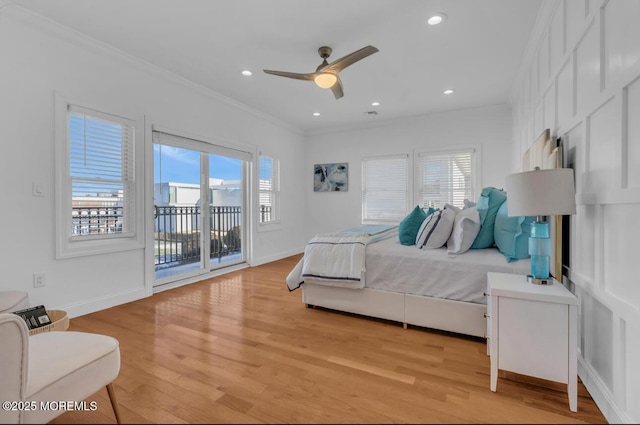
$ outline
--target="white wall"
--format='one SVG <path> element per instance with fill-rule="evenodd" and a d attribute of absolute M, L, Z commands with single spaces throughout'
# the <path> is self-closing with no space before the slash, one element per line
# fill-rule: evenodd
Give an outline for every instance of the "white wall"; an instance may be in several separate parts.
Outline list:
<path fill-rule="evenodd" d="M 640 0 L 546 0 L 529 45 L 527 58 L 522 62 L 520 77 L 512 89 L 514 133 L 514 170 L 518 165 L 520 156 L 545 128 L 550 128 L 553 136 L 563 138 L 569 166 L 575 168 L 577 197 L 577 214 L 571 217 L 570 268 L 568 275 L 580 302 L 579 335 L 579 375 L 609 422 L 640 423 L 640 286 L 638 282 L 638 245 L 640 229 L 636 222 L 640 207 Z"/>
<path fill-rule="evenodd" d="M 317 233 L 332 231 L 361 224 L 361 161 L 363 157 L 418 152 L 431 149 L 454 149 L 458 146 L 479 148 L 481 172 L 476 197 L 480 194 L 481 188 L 488 186 L 504 188 L 504 177 L 509 169 L 512 145 L 511 128 L 511 110 L 507 105 L 501 105 L 447 112 L 408 118 L 385 123 L 375 124 L 365 128 L 329 132 L 308 136 L 304 173 L 304 185 L 307 208 L 306 236 L 310 238 Z M 348 173 L 348 192 L 313 192 L 313 164 L 347 162 L 349 166 Z"/>
<path fill-rule="evenodd" d="M 151 278 L 143 249 L 130 251 L 60 260 L 55 260 L 54 113 L 54 90 L 68 98 L 100 108 L 132 111 L 145 116 L 145 131 L 156 125 L 229 143 L 252 147 L 255 152 L 266 149 L 278 156 L 281 162 L 283 218 L 280 229 L 269 232 L 258 232 L 252 227 L 253 246 L 251 263 L 258 264 L 297 253 L 305 242 L 303 234 L 304 205 L 297 201 L 303 197 L 303 168 L 298 159 L 304 157 L 304 139 L 301 131 L 147 64 L 106 47 L 9 4 L 0 10 L 0 144 L 2 151 L 0 166 L 2 242 L 0 248 L 0 289 L 16 289 L 28 291 L 32 305 L 43 304 L 52 309 L 59 308 L 67 310 L 71 317 L 151 295 Z M 34 289 L 32 283 L 33 272 L 46 272 L 46 287 Z M 32 197 L 32 182 L 43 183 L 44 197 Z M 150 139 L 147 133 L 145 153 L 151 155 Z M 140 177 L 151 175 L 148 170 L 138 170 Z M 154 191 L 149 182 L 148 194 Z"/>

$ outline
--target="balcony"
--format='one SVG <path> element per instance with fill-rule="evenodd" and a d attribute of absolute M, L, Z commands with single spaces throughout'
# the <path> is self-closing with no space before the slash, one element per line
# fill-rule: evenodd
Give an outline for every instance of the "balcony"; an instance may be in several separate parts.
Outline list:
<path fill-rule="evenodd" d="M 201 206 L 156 206 L 154 214 L 154 261 L 156 269 L 183 265 L 200 261 L 201 251 Z M 210 233 L 209 238 L 210 258 L 222 261 L 226 258 L 237 257 L 241 252 L 241 234 L 242 212 L 240 206 L 210 206 Z M 72 207 L 72 236 L 122 233 L 123 206 L 108 207 Z M 268 221 L 271 216 L 271 206 L 260 205 L 259 213 L 260 221 Z"/>

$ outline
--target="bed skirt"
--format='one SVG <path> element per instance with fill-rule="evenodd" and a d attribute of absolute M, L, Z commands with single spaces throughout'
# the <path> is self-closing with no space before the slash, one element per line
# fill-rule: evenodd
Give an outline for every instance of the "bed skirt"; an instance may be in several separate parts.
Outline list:
<path fill-rule="evenodd" d="M 303 291 L 302 302 L 306 304 L 357 314 L 400 322 L 405 325 L 413 325 L 478 337 L 484 337 L 486 333 L 486 305 L 424 296 L 392 292 L 368 288 L 355 290 L 351 289 L 318 285 L 308 283 L 301 286 Z"/>

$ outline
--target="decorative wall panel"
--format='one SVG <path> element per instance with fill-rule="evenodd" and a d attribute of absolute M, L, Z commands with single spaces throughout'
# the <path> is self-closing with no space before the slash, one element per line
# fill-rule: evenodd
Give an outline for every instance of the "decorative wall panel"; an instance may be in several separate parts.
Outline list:
<path fill-rule="evenodd" d="M 583 298 L 583 320 L 585 337 L 584 351 L 583 355 L 590 364 L 598 371 L 598 375 L 609 391 L 613 390 L 613 373 L 612 350 L 613 337 L 612 333 L 613 323 L 613 316 L 612 311 L 596 299 L 590 296 Z"/>
<path fill-rule="evenodd" d="M 576 98 L 577 102 L 577 110 L 578 114 L 582 114 L 591 109 L 593 104 L 598 100 L 600 92 L 600 51 L 598 27 L 597 21 L 588 26 L 588 30 L 578 45 L 576 52 L 576 64 L 577 94 Z"/>
<path fill-rule="evenodd" d="M 536 107 L 534 114 L 534 126 L 533 130 L 535 134 L 539 134 L 543 132 L 546 127 L 544 125 L 544 102 L 539 102 Z"/>
<path fill-rule="evenodd" d="M 585 193 L 598 193 L 619 188 L 620 158 L 620 122 L 619 111 L 614 101 L 610 100 L 591 115 L 589 119 L 588 132 L 588 151 L 589 155 Z"/>
<path fill-rule="evenodd" d="M 565 264 L 568 278 L 580 302 L 579 347 L 579 374 L 609 423 L 640 423 L 640 305 L 639 263 L 636 246 L 640 236 L 636 218 L 640 215 L 640 0 L 543 0 L 546 12 L 537 24 L 538 36 L 529 42 L 538 48 L 538 54 L 521 64 L 522 72 L 512 88 L 513 104 L 523 105 L 522 88 L 529 84 L 531 68 L 541 69 L 545 63 L 544 52 L 548 48 L 549 72 L 548 83 L 541 86 L 537 97 L 525 99 L 534 104 L 542 103 L 545 127 L 563 138 L 566 164 L 575 169 L 577 213 L 570 218 L 569 264 Z M 520 108 L 520 124 L 514 125 L 514 135 L 518 135 L 513 151 L 523 152 L 537 137 L 524 127 L 539 112 L 529 107 Z M 528 141 L 521 140 L 521 134 L 527 134 Z M 555 96 L 551 95 L 555 85 Z"/>
<path fill-rule="evenodd" d="M 605 21 L 604 30 L 605 63 L 606 84 L 610 84 L 613 81 L 617 80 L 636 64 L 640 62 L 640 43 L 636 42 L 640 39 L 640 1 L 636 0 L 617 0 L 606 3 L 604 10 Z"/>
<path fill-rule="evenodd" d="M 571 0 L 566 2 L 566 30 L 567 46 L 574 46 L 578 41 L 583 32 L 585 21 L 585 11 L 586 7 L 585 0 Z"/>
<path fill-rule="evenodd" d="M 640 239 L 640 226 L 629 223 L 629 217 L 638 217 L 640 213 L 640 204 L 623 204 L 621 205 L 610 205 L 604 206 L 603 227 L 603 235 L 604 275 L 605 290 L 623 302 L 629 304 L 634 308 L 640 311 L 640 286 L 635 275 L 630 276 L 625 271 L 626 266 L 638 262 L 637 246 Z"/>
<path fill-rule="evenodd" d="M 626 115 L 625 119 L 626 129 L 626 148 L 627 174 L 626 178 L 627 182 L 627 187 L 632 188 L 640 188 L 640 78 L 638 78 L 627 88 L 626 105 Z"/>
<path fill-rule="evenodd" d="M 549 49 L 550 57 L 549 59 L 550 63 L 550 69 L 551 75 L 554 75 L 562 65 L 563 61 L 565 41 L 564 40 L 564 9 L 563 2 L 558 2 L 558 6 L 552 18 L 549 29 L 550 45 Z"/>
<path fill-rule="evenodd" d="M 541 89 L 544 89 L 547 85 L 549 81 L 549 42 L 548 33 L 545 31 L 539 47 L 537 60 L 538 62 L 538 69 L 540 85 Z"/>
<path fill-rule="evenodd" d="M 557 124 L 560 129 L 564 129 L 564 126 L 568 125 L 573 116 L 573 101 L 574 97 L 573 82 L 573 69 L 571 61 L 567 61 L 557 77 L 557 100 L 558 104 L 557 109 L 557 117 L 558 121 Z"/>
<path fill-rule="evenodd" d="M 640 335 L 640 325 L 637 320 L 635 322 L 626 321 L 626 351 L 625 356 L 627 369 L 623 372 L 626 378 L 625 383 L 624 392 L 620 397 L 625 399 L 625 403 L 627 408 L 628 416 L 632 418 L 640 418 L 640 403 L 637 401 L 640 400 L 640 386 L 637 381 L 636 377 L 640 376 L 640 363 L 637 358 L 640 358 L 640 338 L 637 337 Z"/>
<path fill-rule="evenodd" d="M 544 123 L 543 128 L 556 129 L 556 108 L 555 89 L 555 85 L 552 85 L 547 91 L 544 96 L 543 103 L 544 101 Z"/>
<path fill-rule="evenodd" d="M 594 231 L 597 227 L 596 207 L 592 205 L 576 205 L 577 213 L 571 217 L 571 233 L 573 241 L 571 248 L 571 267 L 572 271 L 580 276 L 583 284 L 589 284 L 593 285 L 595 278 L 595 246 L 596 240 Z M 584 231 L 584 229 L 590 229 L 590 231 Z"/>
<path fill-rule="evenodd" d="M 583 192 L 584 181 L 586 178 L 584 156 L 585 150 L 584 146 L 583 127 L 582 123 L 577 125 L 565 135 L 563 139 L 565 160 L 565 166 L 574 169 L 575 184 L 576 194 L 582 194 Z"/>

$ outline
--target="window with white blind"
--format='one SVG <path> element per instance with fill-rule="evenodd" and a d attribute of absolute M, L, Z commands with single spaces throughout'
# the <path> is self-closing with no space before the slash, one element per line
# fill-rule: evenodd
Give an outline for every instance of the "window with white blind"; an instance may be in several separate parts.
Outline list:
<path fill-rule="evenodd" d="M 362 158 L 362 222 L 399 222 L 407 215 L 408 205 L 408 155 L 393 155 L 389 156 Z"/>
<path fill-rule="evenodd" d="M 268 156 L 259 155 L 259 169 L 258 173 L 259 177 L 259 210 L 258 208 L 259 223 L 262 225 L 280 223 L 280 179 L 279 160 Z"/>
<path fill-rule="evenodd" d="M 56 196 L 57 208 L 57 257 L 63 257 L 113 251 L 142 246 L 140 215 L 136 210 L 141 203 L 138 197 L 142 190 L 136 178 L 135 158 L 137 121 L 65 103 L 64 112 L 57 123 L 57 179 L 60 196 Z"/>
<path fill-rule="evenodd" d="M 69 109 L 69 180 L 72 196 L 71 208 L 72 214 L 70 233 L 72 237 L 85 238 L 96 236 L 124 235 L 132 233 L 132 222 L 134 183 L 133 151 L 135 126 L 132 121 L 72 106 Z"/>
<path fill-rule="evenodd" d="M 440 152 L 423 152 L 418 154 L 416 158 L 416 171 L 417 175 L 416 194 L 417 203 L 424 208 L 430 207 L 441 208 L 446 203 L 462 208 L 464 207 L 464 199 L 473 199 L 476 181 L 475 158 L 474 148 L 461 150 Z"/>

